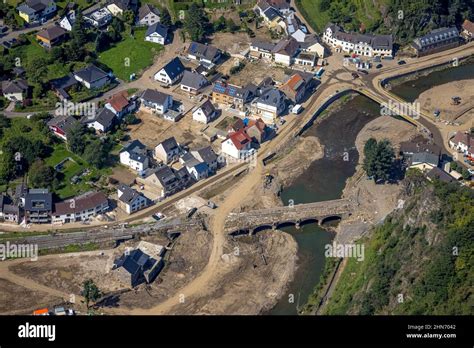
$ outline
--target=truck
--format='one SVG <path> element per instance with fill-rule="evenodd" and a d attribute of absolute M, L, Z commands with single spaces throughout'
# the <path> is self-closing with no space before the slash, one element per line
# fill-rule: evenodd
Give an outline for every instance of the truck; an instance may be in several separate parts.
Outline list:
<path fill-rule="evenodd" d="M 296 104 L 292 109 L 292 113 L 296 115 L 300 113 L 303 109 L 302 105 L 300 104 Z"/>

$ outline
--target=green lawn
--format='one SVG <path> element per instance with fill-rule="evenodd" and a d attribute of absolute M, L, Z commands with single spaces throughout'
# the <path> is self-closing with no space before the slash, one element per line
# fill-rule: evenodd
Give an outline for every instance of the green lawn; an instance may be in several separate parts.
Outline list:
<path fill-rule="evenodd" d="M 145 33 L 145 29 L 140 29 L 135 31 L 135 38 L 129 36 L 108 50 L 100 54 L 99 61 L 108 66 L 113 72 L 115 76 L 124 81 L 128 81 L 131 74 L 135 73 L 137 76 L 141 74 L 143 70 L 153 64 L 154 56 L 160 52 L 163 48 L 161 44 L 152 43 L 144 41 Z"/>
<path fill-rule="evenodd" d="M 325 26 L 329 21 L 329 17 L 327 13 L 319 11 L 319 7 L 321 0 L 296 0 L 296 5 L 305 19 L 311 27 L 315 30 L 319 32 L 323 31 Z"/>

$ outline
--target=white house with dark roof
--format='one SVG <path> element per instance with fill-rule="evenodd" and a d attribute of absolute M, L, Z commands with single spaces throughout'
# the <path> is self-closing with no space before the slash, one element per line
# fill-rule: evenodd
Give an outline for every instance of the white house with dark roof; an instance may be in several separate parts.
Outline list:
<path fill-rule="evenodd" d="M 196 60 L 200 62 L 208 65 L 212 65 L 216 63 L 220 59 L 221 55 L 221 51 L 217 48 L 215 46 L 203 44 L 196 42 L 191 42 L 187 50 L 187 55 L 189 59 Z"/>
<path fill-rule="evenodd" d="M 286 107 L 286 98 L 285 94 L 281 91 L 275 88 L 268 88 L 262 92 L 261 96 L 255 100 L 252 104 L 252 111 L 255 118 L 260 117 L 267 124 L 274 124 L 277 118 L 282 114 Z"/>
<path fill-rule="evenodd" d="M 251 42 L 250 47 L 250 56 L 258 59 L 262 58 L 270 60 L 273 59 L 273 50 L 275 46 L 275 44 L 271 42 L 262 41 L 258 40 L 255 40 Z"/>
<path fill-rule="evenodd" d="M 392 57 L 393 53 L 393 39 L 391 35 L 373 35 L 367 34 L 347 33 L 340 27 L 332 23 L 329 23 L 324 30 L 323 41 L 340 52 L 354 53 L 358 55 L 372 57 L 376 56 L 385 57 Z"/>
<path fill-rule="evenodd" d="M 187 70 L 184 73 L 180 83 L 180 88 L 185 91 L 192 94 L 198 94 L 201 89 L 207 85 L 208 85 L 208 81 L 203 75 L 196 72 L 192 72 Z"/>
<path fill-rule="evenodd" d="M 149 26 L 154 24 L 160 22 L 160 16 L 161 14 L 159 10 L 154 6 L 150 4 L 146 3 L 145 2 L 140 8 L 138 12 L 137 24 L 143 26 Z"/>
<path fill-rule="evenodd" d="M 284 64 L 282 65 L 288 66 L 292 65 L 293 59 L 299 51 L 299 43 L 293 38 L 291 37 L 287 39 L 283 39 L 276 44 L 272 51 L 274 56 L 275 63 Z"/>
<path fill-rule="evenodd" d="M 157 145 L 154 150 L 154 156 L 156 159 L 165 163 L 169 163 L 178 157 L 181 152 L 181 148 L 174 137 L 171 137 L 166 139 Z"/>
<path fill-rule="evenodd" d="M 169 28 L 166 26 L 158 22 L 149 26 L 146 32 L 145 39 L 145 41 L 156 43 L 164 45 L 166 44 L 168 38 L 168 34 Z"/>
<path fill-rule="evenodd" d="M 195 121 L 206 124 L 210 122 L 215 118 L 217 114 L 217 110 L 209 99 L 205 100 L 200 106 L 198 106 L 193 110 L 192 114 Z"/>
<path fill-rule="evenodd" d="M 102 108 L 93 119 L 86 118 L 86 123 L 89 128 L 93 128 L 97 131 L 101 133 L 105 133 L 112 129 L 117 120 L 116 115 L 110 110 L 106 108 Z"/>
<path fill-rule="evenodd" d="M 59 23 L 59 26 L 67 31 L 71 31 L 76 19 L 74 10 L 71 10 L 63 17 Z"/>
<path fill-rule="evenodd" d="M 217 155 L 215 153 L 212 148 L 213 147 L 208 146 L 196 150 L 192 150 L 191 153 L 193 157 L 202 162 L 206 163 L 208 167 L 210 172 L 215 172 L 218 168 L 219 164 Z"/>
<path fill-rule="evenodd" d="M 118 200 L 118 206 L 126 212 L 127 214 L 131 214 L 145 208 L 150 204 L 150 200 L 141 193 L 135 190 L 124 184 L 120 184 L 117 188 Z"/>
<path fill-rule="evenodd" d="M 134 140 L 128 144 L 121 150 L 120 155 L 120 161 L 121 163 L 138 172 L 142 172 L 149 167 L 149 159 L 147 155 L 147 150 L 145 145 L 138 140 Z"/>
<path fill-rule="evenodd" d="M 412 41 L 412 46 L 416 52 L 419 57 L 438 52 L 452 48 L 458 46 L 460 43 L 460 35 L 458 29 L 455 27 L 450 27 L 448 28 L 444 27 L 433 30 L 425 35 L 417 38 Z"/>
<path fill-rule="evenodd" d="M 162 68 L 153 76 L 155 80 L 167 85 L 171 85 L 175 83 L 180 80 L 184 73 L 185 69 L 184 65 L 183 65 L 178 57 L 175 57 Z"/>
<path fill-rule="evenodd" d="M 109 202 L 107 197 L 104 193 L 90 191 L 73 198 L 65 200 L 61 202 L 55 203 L 52 215 L 52 223 L 67 223 L 81 221 L 88 221 L 93 217 L 106 212 L 109 208 Z"/>
<path fill-rule="evenodd" d="M 28 92 L 29 87 L 26 80 L 22 79 L 16 79 L 18 80 L 6 81 L 2 81 L 2 93 L 5 98 L 11 101 L 22 101 L 26 96 Z"/>
<path fill-rule="evenodd" d="M 74 78 L 85 86 L 86 88 L 91 89 L 96 88 L 100 88 L 107 84 L 110 80 L 110 76 L 105 72 L 101 69 L 94 65 L 90 65 L 86 67 L 75 72 L 74 73 Z"/>
<path fill-rule="evenodd" d="M 145 111 L 156 113 L 161 115 L 167 112 L 169 108 L 173 105 L 173 99 L 171 95 L 156 90 L 150 89 L 146 89 L 142 94 L 140 98 L 141 106 L 147 110 Z"/>

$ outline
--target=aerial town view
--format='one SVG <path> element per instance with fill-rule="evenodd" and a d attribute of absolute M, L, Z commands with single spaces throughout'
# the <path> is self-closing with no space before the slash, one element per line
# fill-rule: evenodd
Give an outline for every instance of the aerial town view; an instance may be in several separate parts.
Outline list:
<path fill-rule="evenodd" d="M 200 315 L 331 316 L 436 315 L 469 316 L 474 314 L 474 6 L 473 0 L 257 0 L 7 0 L 0 2 L 0 314 L 10 316 L 75 316 Z"/>

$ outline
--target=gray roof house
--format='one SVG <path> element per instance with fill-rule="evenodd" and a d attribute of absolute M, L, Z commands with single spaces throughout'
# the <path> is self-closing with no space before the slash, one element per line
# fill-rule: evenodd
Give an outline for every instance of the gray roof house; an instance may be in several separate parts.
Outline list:
<path fill-rule="evenodd" d="M 166 44 L 168 37 L 169 28 L 161 23 L 158 22 L 149 26 L 146 32 L 145 39 L 145 41 L 161 44 L 163 45 Z"/>
<path fill-rule="evenodd" d="M 191 153 L 196 159 L 205 163 L 206 163 L 211 171 L 215 171 L 217 169 L 218 165 L 218 158 L 211 146 L 207 146 L 196 150 L 192 150 Z"/>
<path fill-rule="evenodd" d="M 412 46 L 416 51 L 418 56 L 422 56 L 440 51 L 454 47 L 458 45 L 460 40 L 460 35 L 458 29 L 455 27 L 451 27 L 449 28 L 440 28 L 436 29 L 421 37 L 417 38 L 413 40 Z"/>
<path fill-rule="evenodd" d="M 197 42 L 191 42 L 188 48 L 187 52 L 188 58 L 199 61 L 204 63 L 211 64 L 215 63 L 220 59 L 221 53 L 219 49 L 213 46 L 209 45 L 202 44 Z"/>
<path fill-rule="evenodd" d="M 143 283 L 152 283 L 162 268 L 163 266 L 163 261 L 161 257 L 156 257 L 156 259 L 145 253 L 139 249 L 135 249 L 128 253 L 124 253 L 121 257 L 114 261 L 113 270 L 118 270 L 124 273 L 128 278 L 131 287 L 135 287 Z"/>
<path fill-rule="evenodd" d="M 162 68 L 155 74 L 154 79 L 167 85 L 171 85 L 178 81 L 183 75 L 185 70 L 184 66 L 178 57 L 175 57 Z"/>
<path fill-rule="evenodd" d="M 144 3 L 140 8 L 138 12 L 138 17 L 137 19 L 138 25 L 149 26 L 156 23 L 160 21 L 160 16 L 161 14 L 159 10 L 154 6 L 150 4 Z"/>
<path fill-rule="evenodd" d="M 52 201 L 52 194 L 46 189 L 30 189 L 25 197 L 25 204 L 24 206 L 25 216 L 28 223 L 47 223 L 51 222 L 51 216 L 53 208 Z"/>
<path fill-rule="evenodd" d="M 196 72 L 192 72 L 187 70 L 185 71 L 184 72 L 183 77 L 181 81 L 181 89 L 188 92 L 189 93 L 193 94 L 197 94 L 201 88 L 202 88 L 207 85 L 208 85 L 208 80 L 202 75 Z"/>
<path fill-rule="evenodd" d="M 78 70 L 74 74 L 75 79 L 82 83 L 86 88 L 90 89 L 95 88 L 99 88 L 103 86 L 109 82 L 110 78 L 109 74 L 108 74 L 101 69 L 91 64 L 85 68 Z"/>
<path fill-rule="evenodd" d="M 124 184 L 120 184 L 117 189 L 118 197 L 119 201 L 119 205 L 129 214 L 133 213 L 144 208 L 148 205 L 149 201 L 144 195 Z"/>
<path fill-rule="evenodd" d="M 154 154 L 155 158 L 164 162 L 165 163 L 169 163 L 179 155 L 181 151 L 181 149 L 179 145 L 174 137 L 171 137 L 166 139 L 160 143 L 155 147 Z"/>
<path fill-rule="evenodd" d="M 96 114 L 95 118 L 91 119 L 85 118 L 85 121 L 88 125 L 88 127 L 93 128 L 100 132 L 104 133 L 110 130 L 114 125 L 116 121 L 116 115 L 112 111 L 107 108 L 103 108 Z"/>
<path fill-rule="evenodd" d="M 2 81 L 2 93 L 4 97 L 11 101 L 22 101 L 27 94 L 29 89 L 29 87 L 26 80 L 22 79 L 16 79 L 18 80 L 6 81 Z"/>

